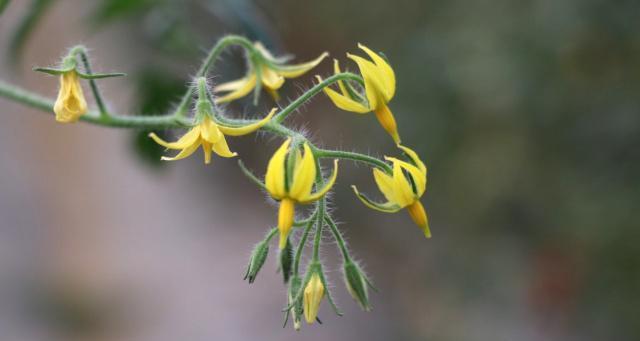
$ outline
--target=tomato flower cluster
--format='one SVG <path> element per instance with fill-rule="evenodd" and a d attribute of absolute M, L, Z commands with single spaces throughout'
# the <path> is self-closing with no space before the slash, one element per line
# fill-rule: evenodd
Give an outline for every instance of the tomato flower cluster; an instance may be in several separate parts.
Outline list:
<path fill-rule="evenodd" d="M 274 109 L 256 120 L 237 120 L 222 115 L 218 104 L 241 99 L 253 91 L 255 103 L 261 90 L 265 90 L 278 100 L 278 91 L 286 80 L 303 76 L 322 62 L 329 54 L 323 51 L 315 60 L 291 65 L 287 58 L 276 57 L 261 44 L 236 36 L 223 37 L 213 48 L 176 111 L 164 117 L 136 118 L 114 115 L 107 110 L 96 83 L 96 79 L 118 76 L 123 74 L 96 74 L 91 72 L 85 47 L 72 48 L 58 68 L 39 68 L 35 70 L 61 77 L 58 98 L 52 106 L 57 122 L 70 123 L 81 120 L 106 126 L 121 126 L 139 128 L 183 128 L 187 131 L 174 142 L 165 141 L 152 132 L 149 137 L 167 149 L 177 150 L 177 154 L 162 157 L 169 162 L 192 156 L 201 146 L 205 164 L 211 163 L 213 153 L 224 158 L 238 157 L 227 144 L 227 137 L 241 136 L 262 131 L 282 137 L 283 141 L 268 163 L 263 180 L 240 164 L 241 170 L 279 204 L 277 223 L 253 250 L 245 277 L 252 284 L 268 256 L 271 239 L 278 233 L 279 267 L 288 289 L 286 316 L 291 316 L 295 329 L 299 329 L 302 316 L 310 324 L 316 321 L 321 303 L 326 296 L 337 314 L 341 314 L 333 302 L 319 253 L 323 229 L 328 227 L 339 246 L 343 259 L 343 276 L 347 290 L 364 310 L 370 310 L 368 290 L 372 285 L 359 264 L 353 261 L 342 235 L 326 208 L 326 195 L 339 179 L 338 159 L 364 163 L 371 167 L 373 179 L 387 202 L 381 203 L 370 199 L 353 186 L 355 194 L 367 207 L 392 214 L 405 208 L 427 238 L 431 236 L 427 216 L 420 200 L 426 190 L 427 168 L 416 152 L 401 143 L 398 127 L 389 105 L 396 91 L 396 76 L 386 57 L 361 44 L 357 45 L 369 58 L 351 54 L 346 56 L 358 66 L 359 74 L 341 71 L 339 61 L 334 59 L 334 74 L 326 78 L 316 76 L 318 83 L 283 109 Z M 322 92 L 340 109 L 360 114 L 373 113 L 405 158 L 387 157 L 380 160 L 364 154 L 319 148 L 303 135 L 283 125 L 286 117 L 315 95 Z M 247 73 L 240 79 L 215 86 L 209 84 L 206 78 L 212 63 L 225 47 L 238 45 L 246 50 Z M 88 79 L 99 110 L 95 112 L 88 109 L 81 82 Z M 299 271 L 301 255 L 313 233 L 312 255 L 304 273 Z M 312 205 L 311 213 L 305 218 L 296 220 L 296 207 L 300 205 Z M 321 159 L 333 159 L 333 170 L 328 177 L 322 172 Z M 295 229 L 300 229 L 296 244 L 292 233 Z M 193 108 L 191 116 L 188 109 L 191 103 Z M 78 57 L 85 66 L 78 65 Z"/>

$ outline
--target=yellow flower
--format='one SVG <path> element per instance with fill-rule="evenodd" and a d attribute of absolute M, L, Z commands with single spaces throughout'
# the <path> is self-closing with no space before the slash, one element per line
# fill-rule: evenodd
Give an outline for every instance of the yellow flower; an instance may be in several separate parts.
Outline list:
<path fill-rule="evenodd" d="M 381 125 L 392 137 L 397 145 L 401 142 L 395 119 L 387 104 L 391 101 L 395 93 L 396 83 L 394 71 L 388 63 L 380 56 L 362 44 L 357 46 L 369 55 L 373 62 L 356 55 L 347 54 L 347 57 L 354 61 L 358 66 L 364 80 L 364 84 L 366 100 L 356 93 L 348 91 L 347 86 L 341 81 L 338 82 L 340 93 L 328 87 L 324 87 L 324 91 L 336 106 L 342 110 L 363 114 L 373 111 Z M 337 74 L 341 72 L 338 61 L 334 59 L 334 72 Z M 316 77 L 321 80 L 319 76 Z"/>
<path fill-rule="evenodd" d="M 251 64 L 248 74 L 243 78 L 218 85 L 214 88 L 214 92 L 226 92 L 228 93 L 216 99 L 216 103 L 223 103 L 232 101 L 243 97 L 249 94 L 255 87 L 257 82 L 261 82 L 261 84 L 277 101 L 278 97 L 277 90 L 284 84 L 285 78 L 295 78 L 300 76 L 307 72 L 319 64 L 322 60 L 328 56 L 327 52 L 322 53 L 319 57 L 311 61 L 294 65 L 286 65 L 284 59 L 274 57 L 261 43 L 257 42 L 254 45 L 259 57 L 255 61 L 256 65 Z"/>
<path fill-rule="evenodd" d="M 306 286 L 304 290 L 303 301 L 303 310 L 306 322 L 311 325 L 316 319 L 320 305 L 324 296 L 325 289 L 323 284 L 318 274 L 314 273 Z"/>
<path fill-rule="evenodd" d="M 72 70 L 64 73 L 60 76 L 60 88 L 57 99 L 54 106 L 56 121 L 64 123 L 70 123 L 75 122 L 83 115 L 87 112 L 87 104 L 83 94 L 78 75 L 75 70 Z"/>
<path fill-rule="evenodd" d="M 264 119 L 244 126 L 234 127 L 219 125 L 210 118 L 209 115 L 205 115 L 198 125 L 194 126 L 176 142 L 167 142 L 158 137 L 155 133 L 148 134 L 155 142 L 169 149 L 181 150 L 175 157 L 162 157 L 162 160 L 170 161 L 183 159 L 191 155 L 202 145 L 205 165 L 211 163 L 211 155 L 212 151 L 221 156 L 227 158 L 233 157 L 238 154 L 230 151 L 226 141 L 225 135 L 234 136 L 239 136 L 249 134 L 257 130 L 266 124 L 272 118 L 276 111 L 275 107 Z"/>
<path fill-rule="evenodd" d="M 268 191 L 273 198 L 280 201 L 278 224 L 280 234 L 279 245 L 280 249 L 284 248 L 294 220 L 295 204 L 307 204 L 318 200 L 329 191 L 335 182 L 337 176 L 338 164 L 338 159 L 334 163 L 334 170 L 326 185 L 321 189 L 317 189 L 317 192 L 311 193 L 312 188 L 316 177 L 316 161 L 311 149 L 307 143 L 303 144 L 304 154 L 302 156 L 299 150 L 295 150 L 295 162 L 293 165 L 291 174 L 287 171 L 288 162 L 287 158 L 291 139 L 287 139 L 282 145 L 274 154 L 269 162 L 265 178 L 265 185 Z"/>
<path fill-rule="evenodd" d="M 421 228 L 427 238 L 431 237 L 427 216 L 423 206 L 419 200 L 426 190 L 427 178 L 427 170 L 424 164 L 418 157 L 414 151 L 406 147 L 398 145 L 411 159 L 412 163 L 407 162 L 391 157 L 385 157 L 385 159 L 392 162 L 393 166 L 392 176 L 379 169 L 373 168 L 373 176 L 378 187 L 388 201 L 387 203 L 377 203 L 372 201 L 360 193 L 355 186 L 351 186 L 356 194 L 364 204 L 373 209 L 384 212 L 394 213 L 406 207 L 414 222 Z"/>

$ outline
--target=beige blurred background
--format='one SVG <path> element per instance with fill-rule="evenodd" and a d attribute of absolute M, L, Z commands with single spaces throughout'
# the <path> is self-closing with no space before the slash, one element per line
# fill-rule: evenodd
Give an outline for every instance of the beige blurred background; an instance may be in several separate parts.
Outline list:
<path fill-rule="evenodd" d="M 235 160 L 215 158 L 212 165 L 203 166 L 199 155 L 182 162 L 158 164 L 151 148 L 129 131 L 81 124 L 57 125 L 51 115 L 0 99 L 0 340 L 330 340 L 634 340 L 640 335 L 635 304 L 640 286 L 638 232 L 633 212 L 640 196 L 638 179 L 640 140 L 637 95 L 640 85 L 640 42 L 636 2 L 580 1 L 394 1 L 296 1 L 12 0 L 0 20 L 0 79 L 53 98 L 57 93 L 57 79 L 30 71 L 32 66 L 54 65 L 67 48 L 81 42 L 90 48 L 95 70 L 128 72 L 129 77 L 99 81 L 110 108 L 119 113 L 160 113 L 158 102 L 174 99 L 211 45 L 226 32 L 262 40 L 273 50 L 307 60 L 326 50 L 340 60 L 360 42 L 385 52 L 397 72 L 398 92 L 392 103 L 405 143 L 415 148 L 430 166 L 429 187 L 423 201 L 430 215 L 434 239 L 425 240 L 406 214 L 387 215 L 368 210 L 351 195 L 350 183 L 375 193 L 368 168 L 343 163 L 331 206 L 354 252 L 381 292 L 371 294 L 373 312 L 362 313 L 343 288 L 337 251 L 327 233 L 322 252 L 337 301 L 346 316 L 335 317 L 326 301 L 319 312 L 324 325 L 304 326 L 300 333 L 282 325 L 286 291 L 277 272 L 274 249 L 254 285 L 242 281 L 249 252 L 276 220 L 274 205 L 238 171 Z M 321 145 L 381 155 L 395 151 L 372 116 L 359 116 L 337 110 L 321 95 L 291 120 L 294 126 L 308 130 Z M 267 136 L 230 138 L 230 147 L 260 175 L 279 141 Z M 22 48 L 17 62 L 11 61 L 14 32 L 34 5 L 49 3 Z M 227 52 L 212 80 L 216 82 L 242 75 L 241 55 Z M 263 93 L 264 103 L 255 109 L 248 101 L 229 106 L 228 115 L 251 116 L 273 105 Z M 311 74 L 285 86 L 283 104 L 313 83 Z M 315 72 L 328 76 L 332 64 L 326 61 Z"/>

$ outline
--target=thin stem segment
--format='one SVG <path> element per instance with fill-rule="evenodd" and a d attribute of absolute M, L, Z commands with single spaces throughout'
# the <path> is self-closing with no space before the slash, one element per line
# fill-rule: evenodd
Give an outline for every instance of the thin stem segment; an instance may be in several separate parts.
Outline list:
<path fill-rule="evenodd" d="M 325 221 L 329 226 L 336 241 L 337 242 L 343 256 L 345 263 L 351 260 L 347 247 L 346 248 L 346 243 L 335 222 L 328 214 L 325 214 Z"/>
<path fill-rule="evenodd" d="M 360 76 L 350 73 L 346 72 L 333 75 L 322 81 L 314 86 L 288 105 L 288 106 L 283 109 L 275 116 L 273 120 L 277 123 L 282 123 L 290 114 L 296 110 L 307 101 L 324 89 L 326 87 L 338 81 L 353 80 L 360 82 L 362 82 L 362 78 Z"/>
<path fill-rule="evenodd" d="M 105 117 L 109 115 L 107 109 L 100 92 L 96 82 L 94 79 L 90 79 L 89 82 L 101 117 Z M 80 48 L 78 52 L 82 61 L 86 73 L 90 75 L 93 74 L 90 64 L 88 56 L 84 48 Z"/>
<path fill-rule="evenodd" d="M 240 46 L 250 51 L 253 51 L 254 47 L 251 41 L 241 36 L 231 35 L 222 38 L 215 44 L 208 54 L 194 78 L 205 77 L 207 73 L 212 66 L 214 62 L 227 47 L 234 45 Z M 188 112 L 188 107 L 194 88 L 192 84 L 184 94 L 180 102 L 173 115 L 178 118 L 185 117 Z"/>

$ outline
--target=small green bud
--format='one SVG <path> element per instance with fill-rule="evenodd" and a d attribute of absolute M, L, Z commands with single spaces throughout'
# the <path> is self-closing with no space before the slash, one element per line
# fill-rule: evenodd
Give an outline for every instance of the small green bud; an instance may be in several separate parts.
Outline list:
<path fill-rule="evenodd" d="M 295 330 L 300 330 L 301 324 L 301 317 L 303 313 L 303 304 L 302 297 L 299 297 L 297 301 L 293 304 L 290 310 Z M 290 306 L 293 302 L 293 300 L 298 293 L 300 289 L 302 284 L 302 280 L 296 274 L 290 278 L 289 287 L 288 298 Z"/>
<path fill-rule="evenodd" d="M 264 264 L 266 260 L 269 250 L 268 240 L 263 240 L 255 246 L 254 250 L 252 251 L 247 270 L 243 280 L 249 280 L 249 283 L 253 283 L 258 273 Z"/>
<path fill-rule="evenodd" d="M 284 283 L 288 283 L 289 280 L 292 273 L 293 255 L 293 249 L 291 243 L 288 238 L 284 249 L 280 250 L 279 261 L 279 268 L 282 273 L 283 277 Z"/>
<path fill-rule="evenodd" d="M 363 310 L 368 311 L 372 310 L 369 304 L 368 291 L 368 283 L 365 276 L 360 268 L 357 264 L 350 261 L 346 261 L 343 266 L 343 273 L 345 284 L 349 292 L 356 302 L 361 306 Z"/>

